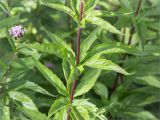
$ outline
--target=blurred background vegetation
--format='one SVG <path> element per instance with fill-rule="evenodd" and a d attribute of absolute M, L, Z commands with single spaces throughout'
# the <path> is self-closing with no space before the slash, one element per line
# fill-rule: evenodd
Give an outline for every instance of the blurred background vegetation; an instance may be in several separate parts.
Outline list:
<path fill-rule="evenodd" d="M 121 54 L 115 54 L 103 55 L 103 57 L 111 60 L 118 64 L 127 71 L 134 74 L 128 76 L 124 76 L 115 72 L 109 72 L 103 71 L 93 89 L 86 94 L 83 98 L 90 98 L 90 100 L 99 107 L 107 107 L 106 115 L 115 120 L 153 120 L 160 119 L 160 41 L 160 0 L 142 0 L 140 9 L 138 14 L 136 16 L 135 14 L 139 0 L 98 0 L 94 10 L 100 11 L 102 14 L 102 18 L 108 21 L 123 33 L 123 35 L 116 35 L 104 30 L 102 32 L 92 47 L 93 47 L 101 43 L 106 43 L 117 42 L 130 45 L 140 50 L 140 53 L 134 56 Z M 77 26 L 73 19 L 64 13 L 39 4 L 38 0 L 0 0 L 0 80 L 1 80 L 10 62 L 13 52 L 9 37 L 6 32 L 6 28 L 3 28 L 3 20 L 9 16 L 16 16 L 12 21 L 8 21 L 8 28 L 12 25 L 22 24 L 26 30 L 26 34 L 21 41 L 27 43 L 33 43 L 37 42 L 42 43 L 51 41 L 41 29 L 42 25 L 52 32 L 64 39 L 68 43 L 72 45 L 73 49 L 75 49 L 76 43 L 76 36 Z M 56 91 L 34 67 L 34 63 L 30 57 L 24 57 L 24 53 L 29 56 L 31 54 L 37 57 L 40 57 L 41 62 L 43 63 L 56 73 L 58 77 L 64 80 L 63 72 L 61 64 L 61 60 L 53 55 L 41 55 L 24 49 L 18 54 L 19 58 L 14 63 L 9 76 L 11 78 L 8 84 L 9 88 L 12 89 L 20 90 L 28 95 L 35 103 L 42 113 L 47 113 L 52 103 L 55 98 L 35 92 L 25 88 L 26 81 L 31 81 L 41 86 L 53 94 L 57 95 Z M 96 26 L 87 24 L 82 30 L 82 41 Z M 15 110 L 11 112 L 13 120 L 21 120 L 22 114 Z M 46 1 L 68 5 L 68 3 L 64 0 L 46 0 Z"/>

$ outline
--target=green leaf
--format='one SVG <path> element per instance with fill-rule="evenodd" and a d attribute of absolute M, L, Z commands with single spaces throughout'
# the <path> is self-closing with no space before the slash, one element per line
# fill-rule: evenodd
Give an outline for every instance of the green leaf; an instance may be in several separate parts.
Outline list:
<path fill-rule="evenodd" d="M 76 106 L 77 109 L 81 115 L 82 117 L 83 115 L 84 120 L 89 120 L 90 118 L 88 110 L 86 109 L 82 106 Z"/>
<path fill-rule="evenodd" d="M 78 14 L 78 12 L 76 7 L 77 5 L 77 0 L 70 0 L 70 4 L 72 8 L 76 14 L 77 16 Z"/>
<path fill-rule="evenodd" d="M 79 65 L 81 66 L 71 66 L 71 68 L 69 69 L 71 69 L 68 80 L 67 81 L 67 89 L 71 88 L 70 87 L 70 83 L 71 84 L 73 80 L 78 79 L 78 75 L 79 77 L 82 73 L 84 69 L 83 66 Z"/>
<path fill-rule="evenodd" d="M 9 7 L 7 1 L 0 1 L 0 7 L 8 16 L 12 15 L 10 13 Z"/>
<path fill-rule="evenodd" d="M 6 28 L 2 28 L 4 29 L 0 29 L 0 39 L 5 38 L 7 36 L 6 31 L 7 31 Z"/>
<path fill-rule="evenodd" d="M 78 19 L 78 16 L 68 7 L 63 5 L 63 4 L 49 3 L 43 0 L 40 1 L 44 1 L 40 3 L 42 4 L 49 7 L 63 12 L 66 13 L 72 17 L 78 24 L 80 23 Z"/>
<path fill-rule="evenodd" d="M 36 65 L 36 66 L 38 69 L 49 82 L 56 88 L 59 93 L 66 96 L 67 94 L 66 88 L 65 87 L 62 81 L 50 70 L 45 66 L 39 62 L 37 61 L 35 61 Z"/>
<path fill-rule="evenodd" d="M 149 86 L 151 87 L 147 87 L 137 88 L 129 92 L 131 94 L 129 94 L 122 99 L 121 102 L 123 104 L 126 106 L 128 105 L 130 106 L 134 106 L 138 107 L 137 106 L 139 107 L 150 104 L 156 102 L 158 102 L 160 98 L 160 92 L 156 92 L 159 91 L 159 88 L 153 87 Z"/>
<path fill-rule="evenodd" d="M 75 91 L 74 97 L 76 97 L 84 94 L 88 92 L 94 85 L 101 72 L 101 70 L 97 69 L 92 69 L 90 70 L 85 74 L 81 80 L 80 84 L 78 85 Z"/>
<path fill-rule="evenodd" d="M 42 52 L 43 53 L 51 54 L 55 54 L 56 56 L 62 58 L 60 59 L 64 59 L 72 64 L 74 64 L 74 58 L 72 53 L 67 50 L 67 49 L 60 45 L 58 45 L 54 43 L 45 43 L 41 44 L 27 44 L 26 46 L 32 49 L 35 49 Z"/>
<path fill-rule="evenodd" d="M 85 13 L 89 13 L 88 12 L 93 10 L 93 9 L 96 5 L 98 1 L 99 0 L 88 0 L 85 4 Z"/>
<path fill-rule="evenodd" d="M 63 59 L 62 62 L 63 71 L 65 79 L 68 80 L 69 75 L 69 71 L 70 71 L 68 62 Z"/>
<path fill-rule="evenodd" d="M 96 46 L 90 51 L 88 53 L 82 62 L 83 64 L 83 62 L 88 60 L 95 56 L 100 56 L 104 54 L 109 54 L 122 53 L 126 53 L 138 56 L 142 56 L 149 55 L 149 53 L 141 51 L 133 47 L 125 45 L 118 43 L 114 43 L 115 42 L 111 43 L 103 43 Z"/>
<path fill-rule="evenodd" d="M 36 106 L 33 102 L 31 98 L 30 98 L 26 95 L 20 92 L 16 91 L 10 91 L 9 94 L 10 97 L 14 100 L 21 102 L 23 106 L 31 110 L 36 110 L 37 111 L 38 110 Z"/>
<path fill-rule="evenodd" d="M 68 107 L 69 106 L 64 106 L 66 107 L 63 107 L 60 111 L 56 113 L 54 119 L 57 120 L 66 120 L 67 119 Z"/>
<path fill-rule="evenodd" d="M 70 102 L 69 102 L 68 98 L 62 98 L 55 100 L 50 109 L 48 115 L 50 117 L 62 109 L 69 105 Z"/>
<path fill-rule="evenodd" d="M 83 54 L 80 55 L 81 59 L 82 61 L 83 59 L 86 55 L 86 53 L 90 48 L 93 43 L 97 38 L 99 34 L 100 34 L 102 29 L 99 27 L 97 27 L 93 32 L 89 34 L 89 35 L 82 43 L 80 47 L 81 49 L 81 53 Z"/>
<path fill-rule="evenodd" d="M 95 106 L 97 105 L 95 105 L 87 100 L 88 99 L 74 99 L 73 103 L 71 104 L 76 107 L 79 112 L 79 113 L 83 114 L 81 113 L 85 114 L 83 113 L 85 108 L 85 111 L 86 109 L 89 114 L 90 119 L 93 120 L 91 119 L 96 120 L 94 119 L 98 120 L 97 119 L 98 118 L 101 120 L 107 120 L 100 110 Z"/>
<path fill-rule="evenodd" d="M 137 80 L 134 81 L 137 83 L 144 84 L 155 87 L 160 88 L 160 80 L 154 76 L 151 76 L 147 75 L 149 76 L 136 77 Z"/>
<path fill-rule="evenodd" d="M 5 106 L 3 108 L 3 116 L 2 120 L 10 120 L 10 112 L 9 107 Z"/>
<path fill-rule="evenodd" d="M 15 24 L 18 23 L 20 14 L 16 15 L 18 16 L 12 16 L 4 19 L 0 21 L 0 29 L 7 27 L 10 27 Z"/>
<path fill-rule="evenodd" d="M 43 29 L 48 36 L 52 41 L 53 42 L 58 45 L 62 46 L 72 53 L 73 55 L 74 53 L 72 49 L 71 46 L 70 46 L 62 39 L 49 31 L 43 27 Z"/>
<path fill-rule="evenodd" d="M 89 18 L 85 18 L 90 22 L 92 23 L 90 24 L 94 24 L 101 27 L 102 28 L 112 33 L 118 34 L 122 34 L 121 33 L 118 29 L 113 26 L 107 21 L 103 20 L 102 18 L 96 17 L 87 17 Z"/>
<path fill-rule="evenodd" d="M 46 115 L 41 113 L 38 111 L 32 110 L 22 107 L 18 107 L 19 111 L 23 112 L 24 114 L 28 116 L 31 120 L 52 120 L 46 116 Z"/>
<path fill-rule="evenodd" d="M 50 93 L 46 90 L 40 86 L 36 84 L 33 82 L 28 81 L 24 84 L 24 88 L 30 89 L 37 92 L 50 96 L 54 97 L 56 96 Z"/>
<path fill-rule="evenodd" d="M 125 116 L 129 116 L 133 118 L 131 119 L 145 120 L 157 120 L 159 119 L 155 117 L 151 112 L 145 110 L 141 110 L 135 109 L 137 110 L 129 111 L 125 112 L 124 114 Z"/>
<path fill-rule="evenodd" d="M 111 61 L 110 60 L 100 59 L 91 59 L 85 63 L 83 64 L 89 67 L 94 68 L 105 70 L 113 71 L 127 75 L 129 75 L 129 73 L 128 73 L 119 66 Z"/>
<path fill-rule="evenodd" d="M 81 114 L 80 113 L 75 106 L 72 106 L 71 114 L 71 118 L 73 115 L 74 119 L 72 120 L 85 120 Z"/>
<path fill-rule="evenodd" d="M 131 10 L 132 9 L 131 2 L 127 0 L 119 0 L 119 1 L 121 5 L 129 10 Z"/>
<path fill-rule="evenodd" d="M 141 49 L 144 50 L 146 39 L 147 33 L 147 29 L 145 24 L 141 22 L 135 24 L 136 32 L 138 36 Z"/>
<path fill-rule="evenodd" d="M 6 35 L 7 39 L 11 46 L 14 51 L 16 50 L 16 45 L 14 40 L 9 34 L 8 30 L 6 29 L 5 33 L 6 31 Z"/>
<path fill-rule="evenodd" d="M 108 90 L 104 84 L 100 82 L 96 82 L 95 87 L 94 85 L 94 90 L 96 94 L 98 94 L 102 99 L 105 98 L 103 99 L 108 99 Z"/>

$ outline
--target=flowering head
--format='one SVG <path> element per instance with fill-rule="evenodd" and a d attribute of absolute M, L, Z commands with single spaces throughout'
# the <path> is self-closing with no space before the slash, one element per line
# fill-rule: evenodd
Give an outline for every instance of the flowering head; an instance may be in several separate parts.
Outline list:
<path fill-rule="evenodd" d="M 9 30 L 9 34 L 17 39 L 18 38 L 19 38 L 23 36 L 25 31 L 22 25 L 16 25 L 18 26 L 11 27 Z"/>

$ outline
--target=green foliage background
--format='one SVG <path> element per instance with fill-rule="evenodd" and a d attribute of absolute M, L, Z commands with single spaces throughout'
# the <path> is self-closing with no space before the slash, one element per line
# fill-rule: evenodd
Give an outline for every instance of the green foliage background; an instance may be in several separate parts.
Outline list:
<path fill-rule="evenodd" d="M 0 120 L 67 120 L 67 113 L 71 108 L 70 119 L 75 120 L 160 120 L 160 115 L 160 46 L 160 0 L 83 0 L 84 9 L 83 10 L 83 19 L 79 20 L 80 14 L 80 0 L 0 0 Z M 24 36 L 17 41 L 9 35 L 8 30 L 11 26 L 22 24 L 26 31 Z M 80 59 L 78 64 L 75 65 L 77 45 L 77 29 L 81 27 L 81 32 Z M 72 86 L 75 79 L 78 81 L 75 89 L 73 103 L 70 99 Z"/>

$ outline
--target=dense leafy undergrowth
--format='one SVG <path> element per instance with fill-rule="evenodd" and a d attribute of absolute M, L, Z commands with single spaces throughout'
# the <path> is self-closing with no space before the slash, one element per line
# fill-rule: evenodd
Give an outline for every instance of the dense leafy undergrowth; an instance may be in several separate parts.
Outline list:
<path fill-rule="evenodd" d="M 0 0 L 0 120 L 108 120 L 159 120 L 160 82 L 160 0 L 65 0 Z"/>

